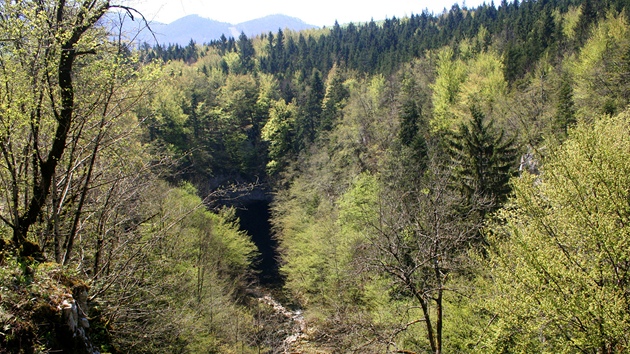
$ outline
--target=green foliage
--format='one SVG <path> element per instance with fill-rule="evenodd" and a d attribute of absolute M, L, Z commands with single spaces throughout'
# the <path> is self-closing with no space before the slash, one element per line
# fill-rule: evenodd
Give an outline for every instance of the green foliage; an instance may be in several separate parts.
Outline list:
<path fill-rule="evenodd" d="M 558 99 L 556 115 L 556 120 L 554 126 L 556 132 L 562 136 L 566 136 L 568 133 L 568 128 L 576 122 L 575 113 L 576 115 L 573 99 L 573 91 L 570 80 L 567 74 L 564 74 L 561 79 L 560 86 L 558 93 Z"/>
<path fill-rule="evenodd" d="M 378 215 L 374 207 L 378 201 L 379 190 L 380 190 L 378 179 L 374 176 L 364 173 L 358 176 L 349 190 L 339 198 L 338 206 L 339 210 L 339 222 L 342 228 L 347 228 L 353 232 L 358 233 L 363 233 L 368 229 L 370 224 L 376 222 Z"/>
<path fill-rule="evenodd" d="M 281 198 L 282 202 L 276 221 L 281 228 L 281 247 L 283 258 L 286 262 L 280 270 L 286 275 L 286 287 L 294 293 L 297 299 L 305 304 L 314 303 L 323 303 L 327 297 L 334 294 L 336 280 L 341 281 L 341 277 L 347 277 L 347 263 L 349 259 L 348 241 L 345 234 L 339 232 L 339 226 L 335 222 L 335 208 L 331 201 L 320 197 L 318 192 L 322 187 L 317 185 L 323 181 L 309 181 L 305 178 L 300 178 L 294 182 L 291 188 L 289 199 Z"/>
<path fill-rule="evenodd" d="M 291 156 L 292 147 L 295 131 L 295 121 L 297 114 L 297 107 L 292 103 L 287 104 L 282 100 L 272 102 L 269 114 L 269 118 L 265 124 L 261 132 L 261 138 L 269 143 L 268 153 L 270 160 L 267 165 L 267 172 L 271 175 L 281 170 Z"/>
<path fill-rule="evenodd" d="M 558 110 L 559 98 L 557 91 L 560 85 L 560 79 L 561 69 L 554 67 L 549 58 L 542 59 L 523 80 L 519 81 L 520 86 L 518 90 L 512 90 L 498 106 L 499 111 L 491 114 L 486 114 L 488 118 L 494 119 L 497 125 L 509 133 L 515 132 L 517 145 L 530 149 L 544 146 L 544 139 L 551 138 L 556 135 L 555 127 Z"/>
<path fill-rule="evenodd" d="M 255 66 L 254 58 L 255 50 L 253 44 L 242 31 L 237 42 L 238 51 L 240 62 L 239 73 L 243 74 L 252 72 Z"/>
<path fill-rule="evenodd" d="M 325 93 L 325 89 L 320 71 L 314 71 L 308 81 L 299 114 L 296 120 L 296 150 L 306 149 L 316 139 L 317 135 L 321 128 L 322 120 L 322 105 Z"/>
<path fill-rule="evenodd" d="M 598 10 L 595 4 L 592 0 L 584 0 L 580 7 L 580 16 L 575 28 L 578 43 L 584 43 L 584 40 L 589 37 L 589 32 L 593 24 L 597 19 L 597 12 Z"/>
<path fill-rule="evenodd" d="M 403 103 L 401 115 L 400 132 L 399 136 L 402 144 L 408 146 L 412 145 L 418 134 L 420 114 L 419 114 L 417 106 L 414 102 L 410 100 Z"/>
<path fill-rule="evenodd" d="M 454 54 L 450 47 L 446 47 L 438 53 L 437 71 L 436 82 L 432 85 L 433 93 L 433 119 L 429 122 L 433 132 L 448 132 L 453 130 L 461 123 L 467 121 L 469 106 L 475 105 L 484 112 L 492 113 L 495 107 L 505 96 L 507 92 L 507 85 L 503 76 L 503 65 L 498 55 L 492 52 L 482 52 L 471 58 L 466 62 L 460 59 L 453 59 Z"/>
<path fill-rule="evenodd" d="M 461 87 L 460 114 L 465 116 L 467 108 L 472 105 L 476 105 L 484 112 L 492 113 L 499 101 L 503 100 L 507 93 L 507 84 L 503 75 L 503 65 L 498 54 L 490 51 L 480 53 L 472 60 L 468 62 L 467 76 Z"/>
<path fill-rule="evenodd" d="M 309 337 L 292 349 L 337 352 L 609 352 L 627 349 L 626 257 L 628 116 L 593 118 L 623 111 L 629 102 L 630 45 L 624 0 L 589 1 L 543 0 L 487 4 L 471 9 L 457 5 L 439 15 L 423 14 L 297 33 L 285 30 L 259 37 L 223 38 L 209 45 L 142 46 L 138 54 L 122 44 L 110 43 L 104 29 L 92 25 L 110 3 L 97 0 L 91 8 L 77 2 L 9 2 L 1 5 L 0 86 L 0 235 L 0 338 L 2 350 L 23 340 L 43 351 L 57 348 L 49 325 L 60 287 L 53 277 L 70 278 L 65 267 L 29 264 L 36 259 L 55 259 L 89 280 L 94 333 L 106 352 L 211 352 L 224 353 L 273 351 L 288 328 L 277 313 L 252 300 L 250 264 L 256 250 L 249 237 L 240 231 L 232 209 L 209 211 L 197 195 L 212 195 L 217 186 L 238 181 L 270 183 L 277 190 L 273 223 L 281 248 L 286 297 L 304 307 Z M 477 268 L 470 265 L 471 245 L 476 245 L 482 222 L 490 222 L 492 247 L 477 257 Z M 521 167 L 543 173 L 512 180 L 517 151 L 505 132 L 528 148 Z M 503 204 L 514 185 L 517 195 L 491 222 L 483 218 Z M 188 182 L 175 189 L 159 179 Z M 15 260 L 15 245 L 30 256 Z M 26 316 L 44 314 L 38 326 Z M 12 230 L 17 243 L 7 244 Z"/>
<path fill-rule="evenodd" d="M 142 273 L 128 275 L 126 286 L 119 289 L 117 283 L 103 306 L 103 312 L 109 313 L 122 304 L 131 308 L 142 307 L 151 311 L 127 312 L 117 313 L 112 324 L 115 328 L 115 344 L 120 350 L 139 352 L 170 352 L 184 348 L 192 349 L 209 346 L 220 352 L 245 347 L 252 334 L 251 324 L 253 320 L 247 309 L 236 304 L 236 299 L 245 287 L 256 247 L 245 233 L 239 230 L 233 209 L 225 209 L 218 213 L 208 211 L 192 186 L 184 184 L 181 188 L 169 189 L 162 186 L 163 195 L 150 206 L 156 216 L 142 225 L 144 246 L 141 250 L 143 257 L 138 261 Z M 124 291 L 130 294 L 131 299 L 127 299 L 117 292 Z M 236 332 L 242 333 L 240 337 L 234 336 Z"/>
<path fill-rule="evenodd" d="M 505 137 L 503 131 L 495 129 L 493 120 L 486 121 L 485 117 L 475 105 L 470 108 L 472 119 L 470 123 L 460 125 L 459 131 L 452 135 L 449 141 L 449 153 L 455 166 L 455 171 L 453 177 L 453 183 L 471 203 L 476 199 L 484 205 L 481 217 L 499 208 L 506 199 L 511 189 L 509 182 L 515 171 L 516 157 L 517 151 L 514 146 L 513 140 Z"/>
<path fill-rule="evenodd" d="M 173 89 L 174 79 L 170 85 L 164 85 L 162 92 L 156 95 L 155 124 L 152 129 L 155 129 L 154 134 L 161 136 L 165 143 L 169 144 L 172 148 L 180 150 L 188 144 L 187 137 L 190 133 L 188 126 L 188 115 L 184 113 L 183 106 L 189 105 L 182 91 Z"/>
<path fill-rule="evenodd" d="M 349 96 L 349 92 L 344 82 L 344 76 L 337 67 L 333 67 L 329 73 L 326 88 L 326 92 L 322 104 L 323 106 L 321 123 L 319 129 L 319 130 L 323 132 L 332 130 L 336 123 L 341 119 L 342 111 L 346 104 Z"/>
<path fill-rule="evenodd" d="M 512 350 L 522 352 L 621 352 L 627 347 L 629 328 L 627 288 L 628 210 L 627 187 L 630 174 L 630 160 L 629 117 L 627 112 L 613 118 L 603 117 L 592 123 L 583 123 L 569 133 L 569 139 L 551 153 L 545 161 L 545 168 L 540 176 L 526 174 L 514 182 L 515 196 L 507 207 L 498 214 L 502 221 L 492 224 L 490 256 L 491 275 L 496 285 L 491 288 L 490 309 L 500 317 L 486 343 L 495 351 Z"/>
<path fill-rule="evenodd" d="M 630 50 L 630 42 L 628 38 L 628 25 L 625 13 L 610 15 L 604 20 L 598 23 L 582 49 L 570 68 L 575 84 L 573 88 L 578 121 L 584 119 L 589 119 L 593 112 L 600 113 L 614 114 L 624 109 L 629 102 L 627 79 L 627 54 Z"/>
<path fill-rule="evenodd" d="M 581 15 L 581 7 L 571 7 L 562 17 L 562 31 L 563 35 L 569 39 L 574 40 L 576 37 L 576 28 Z"/>
<path fill-rule="evenodd" d="M 457 102 L 461 85 L 464 81 L 466 76 L 466 67 L 463 62 L 453 60 L 454 54 L 452 48 L 446 47 L 438 52 L 437 57 L 437 73 L 436 80 L 432 87 L 433 91 L 432 99 L 434 110 L 434 116 L 430 123 L 433 132 L 442 131 L 448 131 L 456 122 L 455 118 L 450 108 Z"/>
<path fill-rule="evenodd" d="M 194 65 L 186 65 L 176 62 L 167 64 L 163 70 L 168 77 L 159 88 L 161 94 L 154 94 L 152 104 L 137 109 L 138 114 L 147 114 L 152 118 L 145 121 L 148 132 L 148 139 L 153 145 L 170 152 L 177 161 L 173 172 L 179 174 L 184 171 L 182 176 L 185 180 L 192 181 L 205 192 L 211 178 L 221 183 L 264 176 L 267 159 L 267 152 L 261 136 L 261 131 L 268 120 L 275 102 L 279 99 L 278 81 L 270 75 L 262 74 L 255 77 L 250 75 L 223 72 L 220 67 L 221 63 L 218 57 L 208 55 Z"/>

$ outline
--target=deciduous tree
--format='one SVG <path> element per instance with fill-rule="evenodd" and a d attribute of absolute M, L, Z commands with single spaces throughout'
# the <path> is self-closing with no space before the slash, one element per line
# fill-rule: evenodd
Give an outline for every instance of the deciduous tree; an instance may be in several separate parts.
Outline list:
<path fill-rule="evenodd" d="M 62 0 L 49 2 L 25 1 L 1 3 L 0 36 L 3 42 L 0 51 L 0 130 L 0 153 L 2 157 L 0 176 L 4 189 L 0 218 L 13 230 L 13 244 L 25 255 L 38 253 L 39 245 L 35 245 L 29 237 L 29 231 L 39 222 L 54 189 L 65 183 L 65 193 L 74 199 L 67 216 L 72 221 L 64 245 L 65 256 L 61 258 L 58 248 L 56 258 L 60 261 L 70 257 L 91 182 L 94 177 L 98 154 L 107 142 L 111 122 L 128 114 L 130 105 L 138 96 L 124 97 L 119 94 L 120 85 L 132 78 L 123 71 L 127 64 L 120 46 L 116 46 L 109 42 L 103 29 L 96 24 L 110 8 L 117 7 L 105 1 L 68 2 Z"/>
<path fill-rule="evenodd" d="M 538 176 L 526 174 L 514 182 L 515 196 L 499 214 L 499 220 L 490 227 L 490 263 L 493 283 L 490 308 L 499 317 L 487 342 L 496 351 L 556 352 L 565 351 L 589 353 L 609 353 L 626 351 L 630 344 L 629 314 L 630 300 L 628 289 L 630 269 L 628 260 L 630 207 L 627 187 L 630 183 L 630 116 L 626 112 L 614 118 L 604 117 L 591 124 L 581 124 L 569 133 L 569 138 L 545 159 L 542 174 Z"/>

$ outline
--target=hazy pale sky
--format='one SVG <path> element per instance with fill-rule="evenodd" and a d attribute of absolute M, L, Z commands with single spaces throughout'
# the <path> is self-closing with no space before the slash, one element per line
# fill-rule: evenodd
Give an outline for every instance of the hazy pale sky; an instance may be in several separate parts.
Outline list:
<path fill-rule="evenodd" d="M 293 0 L 223 0 L 215 1 L 193 0 L 126 0 L 125 4 L 133 7 L 142 12 L 147 19 L 167 23 L 190 14 L 195 14 L 218 21 L 235 24 L 273 14 L 283 14 L 298 18 L 309 24 L 319 26 L 332 26 L 336 20 L 341 24 L 352 22 L 364 22 L 372 19 L 376 21 L 389 18 L 421 13 L 425 9 L 435 13 L 441 13 L 445 6 L 448 10 L 455 3 L 472 8 L 484 3 L 484 0 L 345 0 L 311 0 L 307 1 Z"/>

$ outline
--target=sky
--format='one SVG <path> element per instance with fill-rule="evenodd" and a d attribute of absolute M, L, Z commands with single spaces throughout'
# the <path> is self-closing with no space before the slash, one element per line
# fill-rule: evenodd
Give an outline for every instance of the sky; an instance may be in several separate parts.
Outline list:
<path fill-rule="evenodd" d="M 336 19 L 340 24 L 352 22 L 356 23 L 395 17 L 399 18 L 413 14 L 419 14 L 425 9 L 437 14 L 445 8 L 449 9 L 456 1 L 462 7 L 467 6 L 472 8 L 482 4 L 485 0 L 333 0 L 311 0 L 307 1 L 291 0 L 225 0 L 215 1 L 193 0 L 127 0 L 126 4 L 140 11 L 147 19 L 165 23 L 169 23 L 186 15 L 195 14 L 218 21 L 236 24 L 250 20 L 274 14 L 282 14 L 298 18 L 309 24 L 321 27 L 333 25 Z"/>

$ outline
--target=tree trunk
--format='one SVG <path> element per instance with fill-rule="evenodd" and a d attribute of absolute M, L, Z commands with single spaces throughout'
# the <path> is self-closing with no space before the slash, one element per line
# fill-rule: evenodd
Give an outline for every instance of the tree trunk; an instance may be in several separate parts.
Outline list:
<path fill-rule="evenodd" d="M 433 353 L 439 353 L 438 348 L 435 337 L 434 330 L 432 326 L 429 309 L 428 307 L 428 303 L 422 296 L 411 282 L 407 280 L 407 286 L 412 292 L 420 304 L 423 312 L 426 327 L 427 331 L 427 336 Z"/>
<path fill-rule="evenodd" d="M 75 25 L 69 38 L 62 44 L 59 62 L 57 69 L 61 109 L 53 112 L 57 123 L 51 147 L 45 160 L 37 155 L 37 162 L 34 167 L 38 170 L 32 172 L 32 194 L 23 213 L 17 217 L 13 226 L 13 244 L 21 250 L 22 256 L 27 256 L 40 252 L 39 246 L 27 241 L 28 230 L 36 223 L 50 193 L 52 180 L 57 166 L 63 155 L 66 147 L 68 135 L 73 121 L 74 109 L 74 91 L 72 75 L 74 62 L 79 54 L 75 47 L 85 32 L 90 28 L 100 19 L 110 6 L 108 0 L 90 14 L 93 4 L 83 3 L 76 16 Z M 60 0 L 57 4 L 57 26 L 60 26 L 64 16 L 65 1 Z M 36 151 L 39 146 L 35 146 Z"/>

